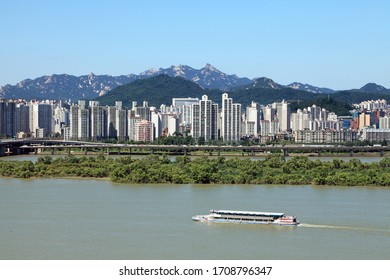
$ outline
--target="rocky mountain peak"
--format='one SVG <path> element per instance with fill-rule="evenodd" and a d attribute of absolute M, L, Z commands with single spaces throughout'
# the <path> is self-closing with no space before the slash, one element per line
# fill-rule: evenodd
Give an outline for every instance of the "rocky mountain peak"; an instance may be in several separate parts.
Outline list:
<path fill-rule="evenodd" d="M 203 69 L 213 72 L 220 72 L 218 69 L 211 65 L 212 64 L 207 63 Z"/>
<path fill-rule="evenodd" d="M 255 81 L 252 85 L 252 87 L 257 88 L 265 88 L 276 89 L 280 89 L 284 87 L 285 86 L 281 86 L 283 85 L 278 84 L 271 79 L 266 77 L 263 77 L 255 79 Z"/>
<path fill-rule="evenodd" d="M 174 76 L 184 76 L 185 74 L 185 66 L 180 64 L 181 65 L 175 66 L 171 66 L 172 70 L 174 74 Z"/>
<path fill-rule="evenodd" d="M 151 68 L 150 69 L 140 73 L 139 76 L 150 76 L 154 75 L 160 71 L 162 69 L 160 68 L 161 69 Z"/>
<path fill-rule="evenodd" d="M 384 93 L 388 91 L 384 86 L 376 84 L 377 83 L 367 83 L 367 84 L 360 88 L 360 92 L 361 91 L 369 93 Z"/>
<path fill-rule="evenodd" d="M 326 93 L 324 94 L 334 93 L 335 91 L 329 88 L 324 88 L 313 86 L 309 84 L 305 84 L 297 82 L 294 82 L 287 85 L 289 87 L 297 90 L 301 90 L 316 93 Z"/>
<path fill-rule="evenodd" d="M 51 84 L 56 82 L 56 77 L 54 74 L 50 76 L 46 76 L 47 79 L 46 80 L 44 83 L 47 84 Z"/>

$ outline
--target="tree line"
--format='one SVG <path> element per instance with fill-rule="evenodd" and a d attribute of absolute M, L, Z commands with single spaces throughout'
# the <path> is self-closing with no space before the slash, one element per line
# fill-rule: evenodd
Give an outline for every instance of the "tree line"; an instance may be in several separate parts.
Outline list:
<path fill-rule="evenodd" d="M 364 163 L 357 159 L 346 161 L 335 159 L 327 162 L 318 160 L 311 160 L 306 157 L 294 157 L 288 160 L 281 155 L 269 155 L 263 160 L 255 161 L 248 159 L 218 157 L 214 158 L 204 157 L 193 159 L 187 156 L 180 156 L 172 161 L 165 156 L 151 155 L 141 159 L 132 159 L 128 156 L 115 159 L 111 158 L 106 158 L 102 155 L 95 157 L 76 157 L 72 155 L 64 157 L 53 158 L 49 156 L 41 157 L 34 163 L 30 161 L 0 161 L 0 175 L 4 177 L 20 178 L 73 177 L 107 178 L 115 182 L 140 184 L 145 183 L 198 184 L 242 184 L 315 185 L 366 186 L 390 186 L 390 158 L 384 158 L 380 162 Z"/>

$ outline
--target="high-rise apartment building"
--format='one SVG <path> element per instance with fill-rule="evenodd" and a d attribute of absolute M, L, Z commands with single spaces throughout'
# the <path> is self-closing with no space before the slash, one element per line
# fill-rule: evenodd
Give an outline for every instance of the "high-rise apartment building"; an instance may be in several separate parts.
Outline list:
<path fill-rule="evenodd" d="M 217 103 L 213 103 L 212 106 L 212 111 L 211 130 L 211 140 L 218 140 L 220 137 L 220 133 L 219 129 L 220 125 L 220 116 L 219 107 Z"/>
<path fill-rule="evenodd" d="M 169 117 L 168 118 L 168 122 L 167 131 L 168 135 L 176 135 L 174 134 L 178 132 L 179 125 L 179 122 L 177 116 L 178 115 L 173 115 Z"/>
<path fill-rule="evenodd" d="M 310 121 L 320 120 L 318 119 L 320 119 L 321 107 L 318 107 L 315 105 L 310 106 L 312 107 L 308 107 L 308 111 L 310 115 Z"/>
<path fill-rule="evenodd" d="M 298 109 L 296 113 L 291 113 L 290 117 L 291 125 L 291 130 L 293 131 L 309 129 L 309 122 L 310 116 L 309 112 L 305 109 L 301 110 L 302 109 Z"/>
<path fill-rule="evenodd" d="M 136 141 L 137 137 L 136 135 L 137 133 L 136 128 L 136 124 L 137 122 L 141 122 L 143 119 L 139 116 L 131 116 L 131 114 L 128 114 L 128 122 L 127 120 L 128 128 L 128 140 L 132 141 Z M 129 111 L 131 111 L 130 109 Z"/>
<path fill-rule="evenodd" d="M 381 118 L 379 118 L 379 129 L 390 129 L 390 118 L 389 116 L 385 116 Z"/>
<path fill-rule="evenodd" d="M 179 117 L 179 125 L 182 126 L 188 127 L 191 125 L 192 117 L 192 106 L 193 104 L 197 104 L 199 103 L 199 99 L 197 98 L 193 98 L 190 97 L 186 98 L 173 98 L 172 101 L 172 106 L 177 110 Z"/>
<path fill-rule="evenodd" d="M 122 106 L 122 102 L 120 101 L 116 101 L 115 104 L 115 124 L 116 138 L 119 140 L 127 140 L 128 136 L 128 130 L 127 132 L 128 127 L 127 120 L 127 110 L 125 110 Z"/>
<path fill-rule="evenodd" d="M 263 120 L 268 121 L 273 121 L 275 118 L 275 109 L 268 105 L 267 106 L 263 108 Z"/>
<path fill-rule="evenodd" d="M 11 137 L 15 136 L 17 132 L 16 130 L 17 114 L 16 103 L 13 101 L 0 100 L 0 136 L 3 137 Z"/>
<path fill-rule="evenodd" d="M 177 114 L 175 113 L 160 113 L 159 116 L 161 123 L 160 131 L 161 129 L 161 135 L 167 136 L 169 133 L 169 119 L 173 118 L 177 118 Z M 172 127 L 171 128 L 172 130 Z"/>
<path fill-rule="evenodd" d="M 150 108 L 147 101 L 144 101 L 142 107 L 135 107 L 135 114 L 140 116 L 143 119 L 150 121 Z"/>
<path fill-rule="evenodd" d="M 192 107 L 192 114 L 191 129 L 191 133 L 193 138 L 197 140 L 200 136 L 201 137 L 200 118 L 200 104 L 193 104 Z"/>
<path fill-rule="evenodd" d="M 223 141 L 228 142 L 238 142 L 241 138 L 241 104 L 237 103 L 233 103 L 232 98 L 229 98 L 227 93 L 223 93 L 222 98 L 221 123 L 221 134 Z"/>
<path fill-rule="evenodd" d="M 135 122 L 135 126 L 134 141 L 141 142 L 139 141 L 146 142 L 152 142 L 153 140 L 153 123 L 144 119 L 140 120 L 142 121 Z"/>
<path fill-rule="evenodd" d="M 245 127 L 245 131 L 243 134 L 247 137 L 258 137 L 259 131 L 260 110 L 260 109 L 259 105 L 255 102 L 252 101 L 251 105 L 246 108 L 246 118 L 244 123 Z"/>
<path fill-rule="evenodd" d="M 158 112 L 156 108 L 152 107 L 151 108 L 151 120 L 153 123 L 153 139 L 155 139 L 159 138 L 162 134 L 162 133 L 161 114 Z"/>
<path fill-rule="evenodd" d="M 70 108 L 70 125 L 69 138 L 72 140 L 76 140 L 78 139 L 79 113 L 79 106 L 77 105 L 72 105 Z"/>
<path fill-rule="evenodd" d="M 272 104 L 272 108 L 276 111 L 277 118 L 279 122 L 280 131 L 282 132 L 286 132 L 290 130 L 290 115 L 291 113 L 289 103 L 284 100 L 281 102 L 275 102 Z"/>
<path fill-rule="evenodd" d="M 29 106 L 23 103 L 20 103 L 16 105 L 16 112 L 16 133 L 22 132 L 27 133 L 30 131 L 29 128 Z"/>
<path fill-rule="evenodd" d="M 242 105 L 239 103 L 233 103 L 232 106 L 233 106 L 232 125 L 233 129 L 232 130 L 232 136 L 231 141 L 236 142 L 240 141 L 241 140 L 242 130 L 241 132 L 242 122 L 242 112 L 241 114 L 242 109 Z"/>
<path fill-rule="evenodd" d="M 69 126 L 69 110 L 66 108 L 60 106 L 62 105 L 58 104 L 57 104 L 54 109 L 53 114 L 53 125 L 54 127 L 52 128 L 54 133 L 57 134 L 61 134 L 62 132 L 63 127 L 68 126 Z"/>
<path fill-rule="evenodd" d="M 106 107 L 107 117 L 107 137 L 110 139 L 116 138 L 117 137 L 116 122 L 116 110 L 117 110 L 116 106 L 108 106 Z"/>
<path fill-rule="evenodd" d="M 261 120 L 260 123 L 260 136 L 264 136 L 263 137 L 275 134 L 279 132 L 280 130 L 279 125 L 280 125 L 278 121 L 276 120 L 271 121 L 265 120 Z"/>
<path fill-rule="evenodd" d="M 89 104 L 91 123 L 90 122 L 91 130 L 91 139 L 94 140 L 100 140 L 106 138 L 107 134 L 107 113 L 104 107 L 100 106 L 99 102 L 97 101 L 90 101 Z"/>
<path fill-rule="evenodd" d="M 30 121 L 29 120 L 30 125 L 30 129 L 33 137 L 46 137 L 51 136 L 52 132 L 52 105 L 50 104 L 34 102 L 31 102 L 30 105 L 29 115 Z"/>
<path fill-rule="evenodd" d="M 213 104 L 213 102 L 208 99 L 207 95 L 203 95 L 201 100 L 196 104 L 192 104 L 192 122 L 191 120 L 192 129 L 191 130 L 193 138 L 197 140 L 202 136 L 206 141 L 217 140 L 218 138 L 218 104 Z"/>
<path fill-rule="evenodd" d="M 359 129 L 362 129 L 366 127 L 370 127 L 371 117 L 370 113 L 363 112 L 359 114 Z"/>
<path fill-rule="evenodd" d="M 90 111 L 88 107 L 86 106 L 86 102 L 83 100 L 79 100 L 78 111 L 78 123 L 77 121 L 78 127 L 78 132 L 77 136 L 78 140 L 87 141 L 85 140 L 90 140 L 91 135 L 90 122 L 91 124 L 90 117 Z"/>

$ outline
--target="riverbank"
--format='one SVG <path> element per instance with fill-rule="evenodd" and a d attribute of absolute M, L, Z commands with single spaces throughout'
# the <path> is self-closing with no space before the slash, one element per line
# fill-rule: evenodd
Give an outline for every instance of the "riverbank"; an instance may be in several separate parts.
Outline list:
<path fill-rule="evenodd" d="M 129 157 L 111 158 L 105 158 L 102 154 L 95 157 L 81 157 L 69 156 L 53 158 L 49 156 L 41 157 L 34 163 L 30 161 L 0 161 L 0 175 L 4 177 L 21 178 L 42 178 L 46 177 L 53 178 L 88 178 L 109 179 L 114 182 L 139 184 L 144 183 L 199 184 L 259 184 L 320 185 L 365 186 L 390 186 L 390 158 L 385 158 L 378 162 L 364 163 L 357 159 L 346 161 L 335 159 L 328 161 L 311 160 L 306 157 L 293 157 L 288 160 L 284 157 L 277 155 L 270 155 L 260 161 L 253 161 L 248 158 L 232 158 L 218 157 L 214 158 L 202 157 L 192 159 L 187 156 L 178 156 L 174 162 L 165 156 L 152 155 L 139 159 L 133 159 Z"/>

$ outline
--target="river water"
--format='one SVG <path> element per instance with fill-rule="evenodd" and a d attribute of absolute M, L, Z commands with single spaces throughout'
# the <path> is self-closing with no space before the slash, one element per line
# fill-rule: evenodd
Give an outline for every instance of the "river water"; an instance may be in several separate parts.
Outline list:
<path fill-rule="evenodd" d="M 352 159 L 357 159 L 364 163 L 378 162 L 386 157 L 374 156 L 364 156 L 356 155 L 354 156 L 323 156 L 319 157 L 315 156 L 311 157 L 308 157 L 308 159 L 313 160 L 328 161 L 332 161 L 333 159 L 337 159 L 345 161 L 348 161 Z M 61 155 L 51 155 L 43 154 L 39 155 L 29 154 L 27 155 L 19 155 L 15 156 L 1 157 L 0 160 L 9 161 L 29 161 L 36 162 L 39 157 L 50 156 L 55 159 L 59 157 L 63 158 L 67 156 L 63 154 Z M 263 160 L 267 157 L 263 156 L 250 156 L 246 155 L 242 156 L 232 155 L 230 156 L 223 156 L 227 159 L 235 158 L 246 159 L 248 158 L 252 160 Z M 127 157 L 130 155 L 119 155 L 111 154 L 109 155 L 103 155 L 107 158 L 112 158 L 114 159 L 123 157 Z M 131 159 L 141 159 L 146 157 L 148 155 L 131 155 Z M 97 157 L 97 154 L 89 154 L 85 155 L 79 154 L 75 157 Z M 169 155 L 168 157 L 171 161 L 175 161 L 177 156 Z M 212 159 L 219 157 L 215 155 L 212 156 L 204 155 Z M 196 159 L 202 156 L 190 156 L 191 159 Z M 286 161 L 292 158 L 294 157 L 286 157 Z"/>
<path fill-rule="evenodd" d="M 103 180 L 51 179 L 10 179 L 0 178 L 0 259 L 390 259 L 390 188 L 366 187 L 263 186 L 259 185 L 140 185 L 118 184 Z M 205 214 L 212 209 L 223 209 L 284 212 L 289 215 L 296 215 L 301 222 L 300 226 L 294 227 L 262 225 L 208 224 L 191 221 L 191 217 L 196 214 Z"/>

